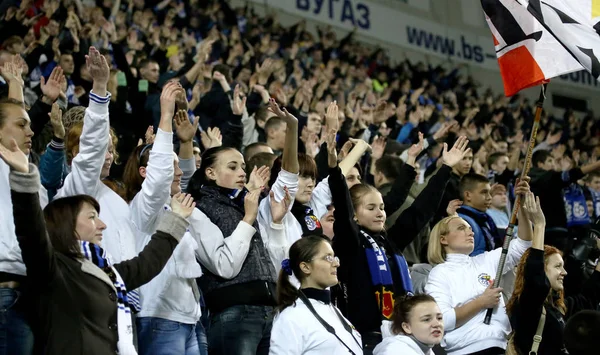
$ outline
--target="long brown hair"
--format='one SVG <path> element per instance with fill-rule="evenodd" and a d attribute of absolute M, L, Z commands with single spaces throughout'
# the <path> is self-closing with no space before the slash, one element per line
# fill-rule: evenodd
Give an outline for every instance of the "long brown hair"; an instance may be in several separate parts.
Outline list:
<path fill-rule="evenodd" d="M 144 178 L 140 175 L 139 168 L 147 166 L 151 149 L 152 149 L 152 145 L 140 145 L 133 150 L 125 166 L 123 176 L 123 182 L 125 186 L 125 201 L 129 203 L 141 189 Z"/>
<path fill-rule="evenodd" d="M 510 315 L 514 307 L 516 302 L 520 297 L 524 289 L 524 284 L 525 268 L 526 262 L 531 252 L 531 248 L 529 248 L 524 253 L 516 270 L 515 286 L 511 298 L 506 306 L 507 313 Z M 564 289 L 557 292 L 551 289 L 545 301 L 545 305 L 549 305 L 556 308 L 564 315 L 567 309 L 564 300 Z M 544 248 L 544 265 L 546 265 L 550 256 L 555 254 L 564 255 L 561 251 L 553 246 L 545 245 Z M 558 297 L 553 297 L 554 294 L 558 294 Z"/>

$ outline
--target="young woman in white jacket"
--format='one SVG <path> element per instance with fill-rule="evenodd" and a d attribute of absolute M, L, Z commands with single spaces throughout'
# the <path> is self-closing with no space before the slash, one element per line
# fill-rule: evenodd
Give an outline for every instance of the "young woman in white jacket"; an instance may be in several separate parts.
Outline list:
<path fill-rule="evenodd" d="M 435 300 L 430 295 L 422 294 L 412 296 L 404 296 L 395 303 L 392 324 L 392 332 L 395 336 L 384 338 L 382 342 L 374 348 L 374 355 L 435 355 L 432 348 L 440 343 L 444 335 L 443 315 Z"/>
<path fill-rule="evenodd" d="M 326 354 L 330 355 L 345 354 L 363 354 L 361 336 L 347 319 L 342 316 L 340 312 L 332 303 L 329 288 L 337 284 L 337 269 L 339 265 L 339 260 L 334 254 L 329 240 L 325 237 L 315 235 L 302 238 L 292 245 L 289 252 L 290 259 L 283 260 L 277 286 L 277 299 L 279 312 L 274 321 L 270 341 L 270 355 Z M 301 282 L 300 290 L 291 284 L 289 277 L 293 274 Z"/>
<path fill-rule="evenodd" d="M 150 282 L 140 288 L 140 298 L 142 309 L 136 318 L 139 355 L 177 353 L 192 355 L 206 355 L 208 350 L 205 331 L 201 323 L 200 294 L 195 279 L 202 276 L 202 270 L 195 258 L 198 245 L 189 227 L 163 270 Z M 123 179 L 126 186 L 126 197 L 130 205 L 132 222 L 135 227 L 137 248 L 141 252 L 150 241 L 158 226 L 161 216 L 168 213 L 171 197 L 181 191 L 180 183 L 183 173 L 179 166 L 179 160 L 173 150 L 173 132 L 172 125 L 175 108 L 176 97 L 184 92 L 176 81 L 166 84 L 161 95 L 161 118 L 153 145 L 138 146 L 133 152 L 126 165 Z M 192 154 L 191 140 L 195 132 L 195 127 L 189 120 L 185 111 L 179 111 L 175 120 L 182 146 L 180 152 L 190 148 L 188 153 Z"/>
<path fill-rule="evenodd" d="M 442 312 L 446 332 L 442 345 L 449 354 L 482 354 L 497 355 L 504 354 L 507 344 L 507 337 L 511 329 L 500 288 L 493 288 L 493 279 L 496 274 L 502 248 L 472 257 L 468 256 L 474 250 L 474 235 L 468 223 L 458 216 L 450 216 L 437 223 L 430 235 L 428 254 L 429 262 L 435 266 L 430 273 L 425 289 L 426 293 L 434 297 Z M 523 223 L 529 223 L 527 218 L 520 216 L 520 235 L 511 242 L 509 248 L 503 273 L 511 271 L 519 262 L 522 255 L 531 245 L 532 237 Z M 516 195 L 529 192 L 528 181 L 520 181 L 515 190 Z M 483 323 L 488 308 L 494 309 L 490 325 Z"/>

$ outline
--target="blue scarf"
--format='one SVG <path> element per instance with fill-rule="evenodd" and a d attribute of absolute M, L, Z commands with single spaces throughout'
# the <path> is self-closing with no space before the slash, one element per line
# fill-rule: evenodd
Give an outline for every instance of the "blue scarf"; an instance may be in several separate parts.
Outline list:
<path fill-rule="evenodd" d="M 574 183 L 563 190 L 563 197 L 565 204 L 567 223 L 567 227 L 570 227 L 591 224 L 591 220 L 587 208 L 587 204 L 581 187 Z"/>
<path fill-rule="evenodd" d="M 406 260 L 402 255 L 395 252 L 392 246 L 388 243 L 388 250 L 393 253 L 390 258 L 386 253 L 386 249 L 382 246 L 369 234 L 361 229 L 360 232 L 366 241 L 365 246 L 365 251 L 373 288 L 383 320 L 390 320 L 392 317 L 395 298 L 407 294 L 413 294 L 412 282 Z M 383 244 L 385 243 L 385 239 L 381 237 Z"/>

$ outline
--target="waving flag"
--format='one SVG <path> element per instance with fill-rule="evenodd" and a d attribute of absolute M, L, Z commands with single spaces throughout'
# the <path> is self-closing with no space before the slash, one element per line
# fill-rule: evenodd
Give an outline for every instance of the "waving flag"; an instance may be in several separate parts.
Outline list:
<path fill-rule="evenodd" d="M 559 41 L 534 14 L 532 14 L 524 4 L 514 0 L 481 0 L 482 7 L 486 15 L 486 19 L 493 36 L 497 56 L 506 96 L 511 96 L 523 89 L 541 84 L 554 77 L 584 69 L 578 60 Z"/>
<path fill-rule="evenodd" d="M 521 5 L 527 9 L 569 52 L 597 80 L 600 76 L 600 23 L 597 18 L 600 14 L 600 0 L 530 0 L 518 0 Z"/>

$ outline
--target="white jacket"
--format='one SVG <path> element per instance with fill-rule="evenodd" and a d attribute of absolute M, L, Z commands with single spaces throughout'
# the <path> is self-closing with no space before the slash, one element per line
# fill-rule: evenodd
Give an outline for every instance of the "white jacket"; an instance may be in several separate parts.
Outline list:
<path fill-rule="evenodd" d="M 196 250 L 199 246 L 189 232 L 186 232 L 162 271 L 150 282 L 140 287 L 141 311 L 137 317 L 155 317 L 186 324 L 196 324 L 200 318 L 201 312 L 199 301 L 200 294 L 195 279 L 202 276 L 202 270 L 196 259 Z M 137 251 L 141 252 L 150 241 L 158 226 L 158 222 L 161 218 L 170 208 L 170 190 L 174 174 L 173 162 L 174 156 L 172 140 L 174 134 L 158 129 L 154 143 L 151 150 L 146 170 L 146 177 L 139 192 L 130 203 L 131 217 L 136 230 L 137 240 Z"/>
<path fill-rule="evenodd" d="M 430 273 L 425 289 L 426 293 L 434 297 L 443 314 L 445 329 L 445 335 L 442 344 L 448 354 L 465 354 L 479 351 L 493 347 L 506 348 L 508 334 L 512 330 L 506 313 L 504 300 L 500 299 L 500 304 L 494 310 L 490 325 L 484 325 L 486 310 L 482 310 L 465 324 L 460 327 L 456 328 L 456 314 L 454 308 L 463 305 L 481 295 L 495 277 L 501 253 L 501 247 L 492 251 L 473 257 L 461 254 L 448 254 L 445 262 L 434 267 Z M 510 245 L 503 273 L 510 271 L 517 265 L 526 249 L 531 246 L 531 242 L 526 241 L 516 238 Z"/>
<path fill-rule="evenodd" d="M 430 349 L 427 353 L 423 353 L 418 344 L 414 340 L 409 337 L 405 335 L 394 335 L 396 336 L 384 338 L 382 342 L 376 346 L 372 355 L 434 355 L 436 354 Z"/>
<path fill-rule="evenodd" d="M 279 173 L 277 178 L 271 189 L 274 193 L 276 201 L 281 201 L 285 195 L 284 187 L 287 187 L 292 199 L 288 213 L 284 217 L 282 223 L 286 230 L 288 243 L 287 248 L 291 247 L 291 245 L 302 237 L 302 227 L 291 212 L 291 210 L 298 188 L 298 174 L 293 174 L 282 169 Z M 326 214 L 328 210 L 328 206 L 332 203 L 331 193 L 329 188 L 328 179 L 324 179 L 314 189 L 309 205 L 313 209 L 313 213 L 319 218 Z M 259 225 L 266 230 L 267 234 L 271 232 L 269 225 L 272 218 L 270 208 L 270 196 L 260 201 L 259 212 Z M 275 263 L 276 272 L 281 269 L 280 263 L 283 259 Z"/>
<path fill-rule="evenodd" d="M 71 172 L 65 179 L 63 186 L 58 192 L 54 199 L 82 194 L 94 197 L 100 205 L 100 217 L 107 226 L 103 234 L 102 246 L 113 258 L 114 264 L 122 261 L 131 259 L 137 255 L 133 226 L 131 222 L 129 206 L 119 195 L 102 183 L 100 179 L 101 172 L 109 142 L 109 111 L 110 93 L 105 97 L 101 97 L 90 91 L 89 100 L 89 105 L 85 112 L 83 131 L 80 137 L 79 152 L 72 162 L 71 167 Z"/>
<path fill-rule="evenodd" d="M 21 250 L 15 232 L 13 209 L 9 179 L 10 167 L 0 159 L 0 252 L 0 272 L 2 272 L 25 276 L 26 274 L 26 267 L 22 260 Z M 42 186 L 39 193 L 40 204 L 42 209 L 47 205 L 48 201 L 47 192 Z"/>
<path fill-rule="evenodd" d="M 275 317 L 272 328 L 269 355 L 299 355 L 304 354 L 325 355 L 348 355 L 349 351 L 334 335 L 328 332 L 306 306 L 302 300 L 298 299 L 294 305 L 288 307 Z M 362 348 L 357 344 L 362 344 L 361 336 L 352 326 L 353 334 L 349 333 L 344 327 L 334 310 L 334 306 L 313 299 L 309 299 L 315 310 L 325 322 L 334 328 L 337 335 L 355 354 L 363 354 Z M 352 324 L 344 318 L 347 323 Z"/>

